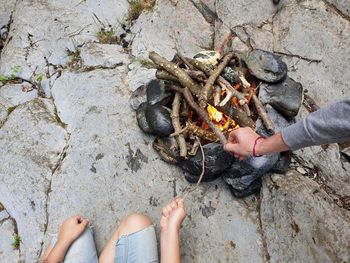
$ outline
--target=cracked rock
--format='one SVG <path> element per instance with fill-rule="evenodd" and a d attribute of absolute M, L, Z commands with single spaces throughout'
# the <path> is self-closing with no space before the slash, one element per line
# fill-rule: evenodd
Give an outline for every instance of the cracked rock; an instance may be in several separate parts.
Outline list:
<path fill-rule="evenodd" d="M 120 65 L 126 64 L 129 62 L 128 55 L 124 51 L 122 47 L 118 45 L 106 44 L 92 43 L 88 43 L 82 47 L 80 54 L 83 66 L 89 67 L 113 68 Z"/>
<path fill-rule="evenodd" d="M 18 233 L 22 237 L 21 249 L 25 262 L 37 262 L 47 222 L 47 213 L 46 209 L 47 193 L 50 189 L 50 183 L 53 171 L 57 165 L 62 150 L 66 144 L 66 132 L 56 121 L 56 117 L 54 111 L 54 106 L 50 100 L 40 99 L 35 99 L 19 106 L 13 111 L 6 122 L 0 130 L 0 144 L 2 149 L 0 153 L 0 184 L 1 202 L 6 208 L 9 214 L 17 221 Z"/>
<path fill-rule="evenodd" d="M 213 30 L 210 24 L 206 21 L 202 15 L 190 1 L 179 1 L 175 6 L 169 0 L 158 0 L 152 11 L 144 13 L 139 17 L 132 28 L 132 32 L 136 34 L 135 38 L 132 45 L 132 54 L 137 57 L 148 57 L 148 53 L 152 50 L 169 59 L 173 57 L 177 48 L 186 56 L 191 57 L 200 51 L 205 47 L 210 48 L 212 44 L 212 38 Z M 188 19 L 189 14 L 191 14 L 191 19 Z"/>
<path fill-rule="evenodd" d="M 5 219 L 0 221 L 0 261 L 5 263 L 8 262 L 20 262 L 20 252 L 18 249 L 14 249 L 12 245 L 12 244 L 14 240 L 14 236 L 16 233 L 16 226 L 14 220 L 7 215 L 8 217 Z M 1 211 L 0 214 L 2 213 Z"/>
<path fill-rule="evenodd" d="M 270 179 L 266 181 L 263 186 L 261 196 L 262 200 L 260 211 L 263 232 L 266 239 L 268 253 L 270 256 L 270 262 L 348 262 L 350 259 L 350 245 L 349 241 L 350 231 L 350 217 L 348 211 L 335 205 L 332 199 L 313 181 L 309 178 L 305 177 L 294 171 L 290 171 L 285 175 L 272 175 Z"/>

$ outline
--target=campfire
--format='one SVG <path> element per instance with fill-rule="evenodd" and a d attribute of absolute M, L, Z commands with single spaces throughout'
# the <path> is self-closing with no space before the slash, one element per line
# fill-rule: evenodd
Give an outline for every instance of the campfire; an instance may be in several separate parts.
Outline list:
<path fill-rule="evenodd" d="M 163 161 L 178 165 L 185 171 L 185 179 L 192 183 L 198 182 L 200 176 L 202 181 L 211 181 L 221 176 L 230 187 L 234 196 L 243 197 L 254 193 L 261 188 L 261 177 L 268 172 L 285 172 L 290 162 L 289 154 L 276 154 L 260 157 L 250 157 L 242 162 L 223 150 L 223 146 L 227 141 L 228 133 L 239 127 L 250 127 L 263 136 L 269 136 L 292 123 L 300 108 L 303 98 L 303 90 L 301 84 L 296 82 L 287 76 L 287 66 L 279 57 L 269 52 L 261 50 L 252 50 L 244 53 L 231 51 L 223 53 L 224 43 L 215 51 L 204 51 L 199 53 L 192 58 L 187 58 L 178 52 L 170 62 L 155 52 L 150 52 L 149 57 L 153 62 L 157 70 L 155 79 L 135 90 L 130 99 L 131 107 L 136 110 L 136 116 L 139 127 L 146 133 L 156 135 L 153 146 Z"/>

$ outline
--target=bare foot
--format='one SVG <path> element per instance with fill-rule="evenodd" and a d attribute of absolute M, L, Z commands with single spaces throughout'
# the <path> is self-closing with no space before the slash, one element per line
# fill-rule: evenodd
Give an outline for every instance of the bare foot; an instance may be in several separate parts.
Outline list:
<path fill-rule="evenodd" d="M 163 208 L 161 220 L 160 221 L 161 231 L 167 231 L 174 230 L 179 231 L 181 225 L 183 221 L 186 216 L 186 212 L 183 199 L 179 198 L 177 198 Z"/>

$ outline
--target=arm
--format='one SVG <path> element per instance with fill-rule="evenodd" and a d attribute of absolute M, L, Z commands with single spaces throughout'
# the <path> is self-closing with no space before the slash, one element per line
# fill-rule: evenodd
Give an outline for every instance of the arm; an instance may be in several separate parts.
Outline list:
<path fill-rule="evenodd" d="M 296 150 L 304 147 L 329 143 L 340 142 L 350 140 L 350 99 L 346 99 L 312 113 L 303 120 L 283 129 L 282 131 L 266 139 L 258 140 L 255 149 L 257 155 L 261 155 L 290 150 Z M 229 143 L 224 146 L 225 150 L 233 153 L 236 158 L 244 159 L 244 158 L 253 154 L 253 149 L 255 141 L 259 136 L 251 128 L 245 127 L 232 131 L 229 136 Z"/>
<path fill-rule="evenodd" d="M 183 199 L 177 198 L 165 207 L 163 208 L 162 217 L 160 222 L 161 230 L 160 239 L 161 237 L 161 263 L 181 263 L 180 252 L 180 227 L 186 215 Z"/>
<path fill-rule="evenodd" d="M 63 262 L 65 256 L 70 246 L 83 232 L 88 225 L 88 221 L 81 216 L 74 216 L 64 221 L 62 225 L 59 226 L 58 240 L 55 245 L 52 249 L 47 256 L 44 257 L 44 263 L 54 263 Z"/>
<path fill-rule="evenodd" d="M 310 114 L 303 120 L 283 129 L 281 133 L 283 139 L 286 144 L 292 150 L 296 150 L 308 146 L 325 144 L 350 140 L 350 99 L 346 99 L 330 105 Z"/>

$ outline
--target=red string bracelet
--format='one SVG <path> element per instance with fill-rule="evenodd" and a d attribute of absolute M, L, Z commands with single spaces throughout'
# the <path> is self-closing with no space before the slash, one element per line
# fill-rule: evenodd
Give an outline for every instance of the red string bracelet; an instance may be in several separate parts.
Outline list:
<path fill-rule="evenodd" d="M 260 157 L 263 155 L 256 155 L 256 147 L 257 143 L 260 139 L 264 139 L 264 137 L 260 136 L 256 138 L 254 144 L 252 152 L 254 157 Z"/>

